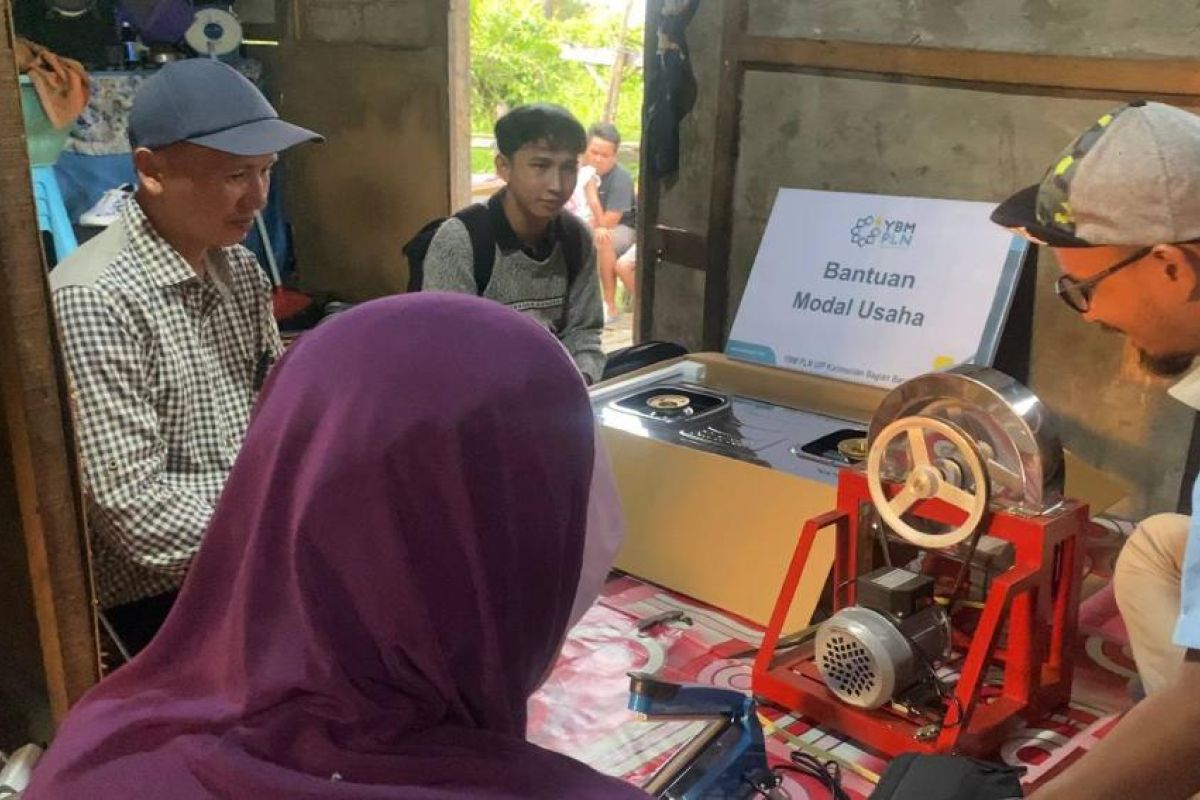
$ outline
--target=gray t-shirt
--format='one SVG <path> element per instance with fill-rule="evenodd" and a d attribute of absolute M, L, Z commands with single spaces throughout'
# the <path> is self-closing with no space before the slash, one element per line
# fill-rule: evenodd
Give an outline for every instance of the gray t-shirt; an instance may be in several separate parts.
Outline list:
<path fill-rule="evenodd" d="M 636 214 L 634 184 L 630 174 L 621 164 L 616 164 L 608 174 L 601 177 L 598 195 L 601 206 L 606 211 L 622 211 L 619 223 L 631 227 L 636 227 Z"/>
<path fill-rule="evenodd" d="M 502 303 L 528 315 L 556 336 L 572 356 L 581 372 L 594 382 L 600 379 L 605 363 L 601 342 L 603 315 L 595 264 L 595 252 L 589 236 L 581 236 L 582 265 L 569 286 L 563 243 L 554 242 L 544 260 L 538 260 L 518 246 L 510 227 L 500 223 L 501 230 L 496 231 L 496 258 L 491 278 L 482 296 Z M 422 290 L 477 294 L 472 244 L 466 226 L 457 217 L 449 217 L 438 229 L 430 243 L 424 262 Z"/>

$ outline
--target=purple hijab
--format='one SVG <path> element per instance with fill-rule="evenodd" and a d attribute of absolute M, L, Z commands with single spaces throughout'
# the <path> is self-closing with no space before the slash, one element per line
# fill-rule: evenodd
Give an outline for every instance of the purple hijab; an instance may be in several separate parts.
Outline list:
<path fill-rule="evenodd" d="M 145 651 L 92 690 L 73 710 L 37 769 L 26 798 L 45 798 L 290 798 L 570 798 L 581 800 L 647 797 L 634 787 L 524 741 L 527 700 L 554 661 L 565 633 L 580 574 L 593 463 L 593 424 L 585 389 L 566 351 L 535 323 L 498 304 L 460 295 L 422 294 L 376 301 L 341 314 L 295 343 L 268 381 L 201 549 L 163 630 Z"/>

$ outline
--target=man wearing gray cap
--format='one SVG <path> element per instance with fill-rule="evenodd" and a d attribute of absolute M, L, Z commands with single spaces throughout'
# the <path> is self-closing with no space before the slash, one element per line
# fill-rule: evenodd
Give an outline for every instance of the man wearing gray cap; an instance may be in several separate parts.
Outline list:
<path fill-rule="evenodd" d="M 1084 318 L 1123 333 L 1138 350 L 1145 368 L 1158 375 L 1183 375 L 1200 352 L 1200 117 L 1164 104 L 1137 102 L 1113 110 L 1077 138 L 1050 168 L 1040 183 L 1015 194 L 996 209 L 991 219 L 1036 242 L 1052 247 L 1062 271 L 1056 286 L 1059 297 Z M 1200 582 L 1200 518 L 1161 513 L 1142 522 L 1124 546 L 1115 569 L 1114 589 L 1147 695 L 1092 752 L 1033 795 L 1034 800 L 1114 800 L 1139 797 L 1167 800 L 1200 794 Z M 1169 390 L 1176 399 L 1200 410 L 1200 370 L 1194 370 Z M 1200 482 L 1193 490 L 1193 509 L 1200 509 Z"/>
<path fill-rule="evenodd" d="M 282 347 L 272 312 L 269 283 L 252 254 L 240 245 L 266 201 L 271 169 L 280 151 L 321 136 L 283 121 L 259 91 L 234 69 L 214 60 L 197 59 L 169 64 L 139 88 L 129 115 L 129 135 L 139 182 L 135 196 L 121 208 L 120 219 L 59 264 L 49 277 L 62 332 L 83 467 L 97 591 L 107 620 L 130 651 L 141 650 L 164 620 L 200 540 L 241 441 L 257 391 Z"/>

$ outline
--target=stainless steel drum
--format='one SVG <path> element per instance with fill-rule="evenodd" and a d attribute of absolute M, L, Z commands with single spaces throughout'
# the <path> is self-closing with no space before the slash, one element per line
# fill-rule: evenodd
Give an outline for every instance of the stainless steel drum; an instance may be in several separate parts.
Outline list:
<path fill-rule="evenodd" d="M 973 465 L 962 457 L 964 450 L 973 449 L 979 456 L 987 473 L 987 489 L 990 506 L 1025 515 L 1042 515 L 1061 503 L 1065 476 L 1062 445 L 1045 406 L 1029 389 L 1004 373 L 985 367 L 966 365 L 920 376 L 903 383 L 885 397 L 871 420 L 868 435 L 869 448 L 886 447 L 875 459 L 881 479 L 904 483 L 914 469 L 914 450 L 910 437 L 892 436 L 888 442 L 876 442 L 882 432 L 893 423 L 906 417 L 920 417 L 943 421 L 967 438 L 971 448 L 956 447 L 949 437 L 930 430 L 927 446 L 928 458 L 946 482 L 974 489 L 970 484 Z"/>

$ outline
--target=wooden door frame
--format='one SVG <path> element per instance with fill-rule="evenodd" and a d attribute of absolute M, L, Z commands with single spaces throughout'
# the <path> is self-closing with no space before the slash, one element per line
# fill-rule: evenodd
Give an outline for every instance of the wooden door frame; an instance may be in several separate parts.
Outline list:
<path fill-rule="evenodd" d="M 0 398 L 6 415 L 20 512 L 51 712 L 57 725 L 71 705 L 99 679 L 100 669 L 89 558 L 85 535 L 82 498 L 65 375 L 54 318 L 50 310 L 42 247 L 32 191 L 15 60 L 13 20 L 9 2 L 0 2 L 4 30 L 0 31 L 0 186 L 5 187 L 0 199 Z"/>
<path fill-rule="evenodd" d="M 450 143 L 449 178 L 450 193 L 447 214 L 464 207 L 471 202 L 471 154 L 470 75 L 470 0 L 449 0 L 447 5 L 448 21 L 448 87 Z"/>

